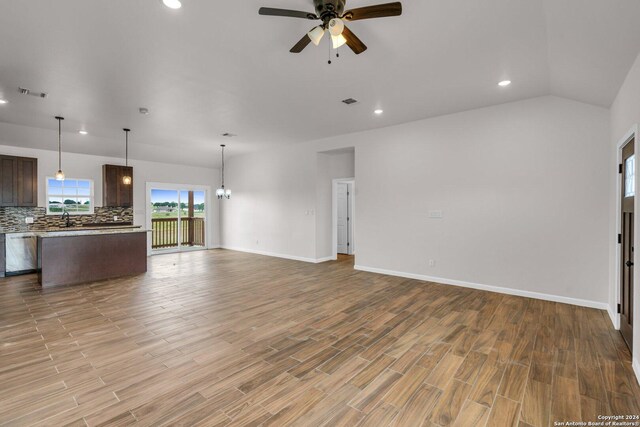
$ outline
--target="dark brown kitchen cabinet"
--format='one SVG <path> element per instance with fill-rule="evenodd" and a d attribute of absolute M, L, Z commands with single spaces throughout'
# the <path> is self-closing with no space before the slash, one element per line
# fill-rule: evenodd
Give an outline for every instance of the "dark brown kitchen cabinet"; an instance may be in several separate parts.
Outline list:
<path fill-rule="evenodd" d="M 112 165 L 103 165 L 103 207 L 133 207 L 133 168 L 124 166 Z M 132 183 L 127 185 L 123 183 L 123 177 L 127 175 L 132 177 Z"/>
<path fill-rule="evenodd" d="M 17 205 L 21 207 L 36 207 L 38 203 L 38 198 L 37 159 L 33 158 L 26 158 L 18 157 L 17 164 L 18 173 L 17 177 L 18 185 L 18 200 Z"/>
<path fill-rule="evenodd" d="M 5 277 L 6 273 L 6 262 L 5 241 L 5 234 L 0 234 L 0 277 Z"/>
<path fill-rule="evenodd" d="M 38 199 L 37 159 L 2 155 L 0 158 L 0 206 L 5 207 L 36 207 Z"/>
<path fill-rule="evenodd" d="M 0 156 L 0 206 L 5 207 L 12 207 L 17 206 L 18 181 L 17 178 L 17 158 L 10 156 Z"/>

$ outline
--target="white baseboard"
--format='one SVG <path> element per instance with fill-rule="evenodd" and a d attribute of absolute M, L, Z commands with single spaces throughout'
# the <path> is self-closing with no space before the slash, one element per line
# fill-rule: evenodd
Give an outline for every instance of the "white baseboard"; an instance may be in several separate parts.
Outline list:
<path fill-rule="evenodd" d="M 634 358 L 632 362 L 632 366 L 638 382 L 640 385 L 640 359 L 636 358 Z"/>
<path fill-rule="evenodd" d="M 604 310 L 608 310 L 609 307 L 607 303 L 572 298 L 508 288 L 480 284 L 450 279 L 434 277 L 423 275 L 376 268 L 358 265 L 353 266 L 357 270 L 406 278 L 424 281 L 457 286 L 499 293 L 562 303 Z"/>
<path fill-rule="evenodd" d="M 619 330 L 620 328 L 620 315 L 616 313 L 616 311 L 612 306 L 608 305 L 607 310 L 609 316 L 614 327 L 614 329 Z"/>
<path fill-rule="evenodd" d="M 331 261 L 337 260 L 334 257 L 330 256 L 329 257 L 325 257 L 316 259 L 315 262 L 316 263 L 321 263 Z"/>
<path fill-rule="evenodd" d="M 233 247 L 229 247 L 222 245 L 221 248 L 223 249 L 235 251 L 255 254 L 260 255 L 280 258 L 311 263 L 318 263 L 325 262 L 331 260 L 331 257 L 317 259 L 290 255 L 257 250 L 248 249 Z"/>

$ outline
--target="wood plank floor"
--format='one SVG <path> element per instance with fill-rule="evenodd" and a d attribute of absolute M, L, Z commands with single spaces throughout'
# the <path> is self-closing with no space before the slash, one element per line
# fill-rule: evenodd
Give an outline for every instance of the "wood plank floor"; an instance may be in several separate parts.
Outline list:
<path fill-rule="evenodd" d="M 350 259 L 316 265 L 221 250 L 152 257 L 147 275 L 86 285 L 40 290 L 33 275 L 0 280 L 0 425 L 142 425 L 275 426 L 550 426 L 555 421 L 596 421 L 597 415 L 640 414 L 640 389 L 631 370 L 629 351 L 603 311 L 354 271 Z"/>

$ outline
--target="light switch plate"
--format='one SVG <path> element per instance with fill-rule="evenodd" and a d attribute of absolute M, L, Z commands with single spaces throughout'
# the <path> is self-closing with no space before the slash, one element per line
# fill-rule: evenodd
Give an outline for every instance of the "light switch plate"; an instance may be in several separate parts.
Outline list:
<path fill-rule="evenodd" d="M 443 212 L 441 211 L 436 210 L 434 211 L 429 211 L 428 214 L 429 218 L 438 219 L 443 218 Z"/>
<path fill-rule="evenodd" d="M 34 218 L 32 217 L 25 217 L 25 223 L 28 224 L 33 224 L 34 222 Z"/>

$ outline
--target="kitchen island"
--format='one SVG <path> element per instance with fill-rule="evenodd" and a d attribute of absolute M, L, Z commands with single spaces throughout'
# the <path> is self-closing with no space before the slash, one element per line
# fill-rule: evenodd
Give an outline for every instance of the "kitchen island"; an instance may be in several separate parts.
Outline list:
<path fill-rule="evenodd" d="M 38 263 L 37 267 L 39 283 L 44 287 L 60 285 L 70 285 L 125 276 L 141 274 L 147 271 L 147 231 L 136 228 L 120 228 L 116 229 L 84 230 L 74 230 L 36 233 L 38 249 Z"/>

